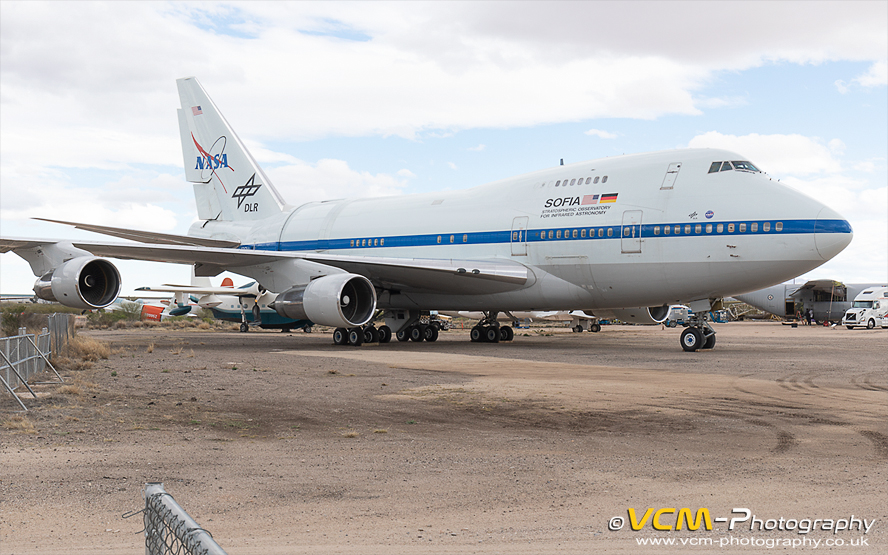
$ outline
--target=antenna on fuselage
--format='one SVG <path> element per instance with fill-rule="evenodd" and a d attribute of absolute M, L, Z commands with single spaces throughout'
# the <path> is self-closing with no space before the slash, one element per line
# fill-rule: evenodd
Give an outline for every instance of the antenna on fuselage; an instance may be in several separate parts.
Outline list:
<path fill-rule="evenodd" d="M 560 165 L 562 166 L 564 165 L 564 161 L 562 157 L 560 160 Z"/>

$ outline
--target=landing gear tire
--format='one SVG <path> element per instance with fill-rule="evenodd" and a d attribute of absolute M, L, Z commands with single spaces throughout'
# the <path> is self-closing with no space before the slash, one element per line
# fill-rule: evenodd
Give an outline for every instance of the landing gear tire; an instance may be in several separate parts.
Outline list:
<path fill-rule="evenodd" d="M 511 327 L 507 326 L 500 326 L 500 340 L 505 342 L 512 341 L 514 336 L 514 333 Z"/>
<path fill-rule="evenodd" d="M 500 333 L 499 329 L 493 326 L 489 326 L 485 331 L 484 334 L 486 342 L 497 343 L 500 341 Z"/>
<path fill-rule="evenodd" d="M 348 344 L 348 330 L 345 328 L 336 328 L 333 333 L 333 338 L 334 344 L 339 345 L 344 345 Z"/>
<path fill-rule="evenodd" d="M 303 332 L 306 333 L 312 333 L 313 329 L 312 330 L 312 326 L 307 326 L 303 327 Z"/>
<path fill-rule="evenodd" d="M 874 319 L 869 319 L 865 328 L 870 330 L 875 328 L 875 323 Z"/>
<path fill-rule="evenodd" d="M 439 336 L 439 331 L 437 326 L 427 326 L 424 332 L 424 340 L 428 342 L 436 342 Z"/>
<path fill-rule="evenodd" d="M 379 336 L 379 343 L 389 343 L 392 338 L 392 333 L 391 328 L 386 325 L 384 325 L 378 328 Z"/>
<path fill-rule="evenodd" d="M 363 332 L 364 334 L 362 342 L 372 344 L 380 342 L 380 334 L 376 327 L 371 325 L 365 328 Z"/>
<path fill-rule="evenodd" d="M 583 332 L 583 327 L 580 325 L 578 325 L 572 328 L 573 332 L 579 333 Z"/>
<path fill-rule="evenodd" d="M 352 346 L 359 346 L 363 344 L 364 338 L 364 330 L 361 328 L 352 328 L 348 330 L 348 343 Z"/>
<path fill-rule="evenodd" d="M 704 342 L 703 334 L 700 329 L 691 327 L 684 329 L 681 335 L 681 344 L 684 351 L 689 352 L 695 352 L 703 346 Z"/>
<path fill-rule="evenodd" d="M 425 331 L 428 326 L 420 325 L 410 327 L 409 336 L 410 340 L 416 342 L 420 342 L 424 340 L 425 336 Z"/>
<path fill-rule="evenodd" d="M 590 332 L 596 333 L 600 332 L 602 326 L 598 323 L 594 323 L 590 325 Z"/>
<path fill-rule="evenodd" d="M 470 332 L 470 338 L 472 342 L 481 342 L 483 339 L 482 330 L 480 326 L 474 326 Z"/>
<path fill-rule="evenodd" d="M 399 342 L 405 342 L 409 340 L 410 338 L 409 334 L 409 330 L 402 330 L 398 332 L 397 331 L 396 337 Z"/>
<path fill-rule="evenodd" d="M 241 333 L 245 333 L 249 331 L 249 327 L 247 323 L 246 324 L 245 322 L 240 324 L 240 328 L 239 329 Z"/>
<path fill-rule="evenodd" d="M 702 349 L 711 349 L 715 347 L 716 341 L 716 334 L 712 333 L 707 336 L 705 336 L 703 344 Z"/>

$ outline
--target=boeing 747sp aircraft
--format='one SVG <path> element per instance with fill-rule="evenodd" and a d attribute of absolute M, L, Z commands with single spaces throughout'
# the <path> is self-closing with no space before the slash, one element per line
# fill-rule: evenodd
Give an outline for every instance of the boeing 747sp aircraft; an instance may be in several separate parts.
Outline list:
<path fill-rule="evenodd" d="M 832 209 L 769 178 L 740 154 L 716 149 L 687 149 L 615 157 L 554 167 L 463 190 L 416 195 L 286 204 L 195 78 L 177 80 L 181 106 L 178 113 L 186 179 L 193 184 L 199 219 L 184 236 L 66 222 L 79 228 L 136 241 L 129 243 L 3 238 L 0 252 L 13 251 L 29 262 L 36 277 L 35 293 L 41 298 L 80 308 L 105 307 L 117 297 L 121 285 L 119 271 L 106 257 L 192 264 L 197 276 L 214 276 L 226 270 L 254 279 L 280 316 L 335 327 L 334 341 L 355 345 L 417 326 L 423 310 L 484 311 L 486 317 L 475 327 L 479 340 L 498 341 L 504 336 L 496 317 L 502 310 L 601 310 L 643 306 L 651 323 L 667 318 L 669 304 L 688 304 L 696 316 L 680 336 L 684 350 L 714 347 L 716 334 L 704 319 L 713 299 L 759 289 L 805 273 L 837 255 L 853 238 L 850 224 Z M 371 323 L 378 309 L 384 310 L 385 325 L 378 329 Z"/>

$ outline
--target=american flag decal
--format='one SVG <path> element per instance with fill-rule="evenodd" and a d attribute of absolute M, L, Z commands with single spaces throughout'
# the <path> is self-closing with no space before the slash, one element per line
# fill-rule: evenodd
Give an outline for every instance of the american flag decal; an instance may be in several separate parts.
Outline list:
<path fill-rule="evenodd" d="M 196 116 L 202 114 L 201 106 L 194 106 L 191 108 L 194 116 Z"/>

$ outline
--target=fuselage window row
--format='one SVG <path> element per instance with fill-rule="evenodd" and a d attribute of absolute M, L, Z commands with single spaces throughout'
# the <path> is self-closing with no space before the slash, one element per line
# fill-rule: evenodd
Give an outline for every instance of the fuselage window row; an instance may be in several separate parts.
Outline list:
<path fill-rule="evenodd" d="M 555 187 L 564 186 L 583 185 L 584 183 L 587 185 L 591 183 L 595 184 L 599 183 L 599 178 L 602 184 L 607 182 L 609 176 L 605 176 L 601 177 L 597 176 L 593 179 L 592 177 L 582 178 L 567 179 L 561 180 L 556 181 Z"/>
<path fill-rule="evenodd" d="M 666 235 L 696 234 L 712 234 L 714 230 L 716 234 L 745 232 L 757 233 L 759 228 L 758 221 L 749 223 L 730 223 L 706 224 L 705 228 L 700 224 L 693 225 L 688 224 L 678 225 L 653 226 L 652 230 L 653 236 Z M 534 235 L 541 240 L 552 239 L 576 239 L 614 237 L 614 227 L 600 227 L 596 228 L 571 229 L 543 230 Z M 385 238 L 374 238 L 372 239 L 350 239 L 350 247 L 362 248 L 369 247 L 385 247 Z M 436 239 L 438 245 L 447 242 L 454 245 L 457 241 L 457 234 L 446 236 L 438 235 Z M 770 232 L 772 222 L 762 222 L 762 232 Z M 783 230 L 783 222 L 775 222 L 774 227 L 775 231 L 779 232 Z M 623 229 L 623 236 L 631 236 L 631 226 Z M 519 232 L 512 232 L 512 241 L 520 240 Z M 462 234 L 462 243 L 468 243 L 468 234 Z"/>

